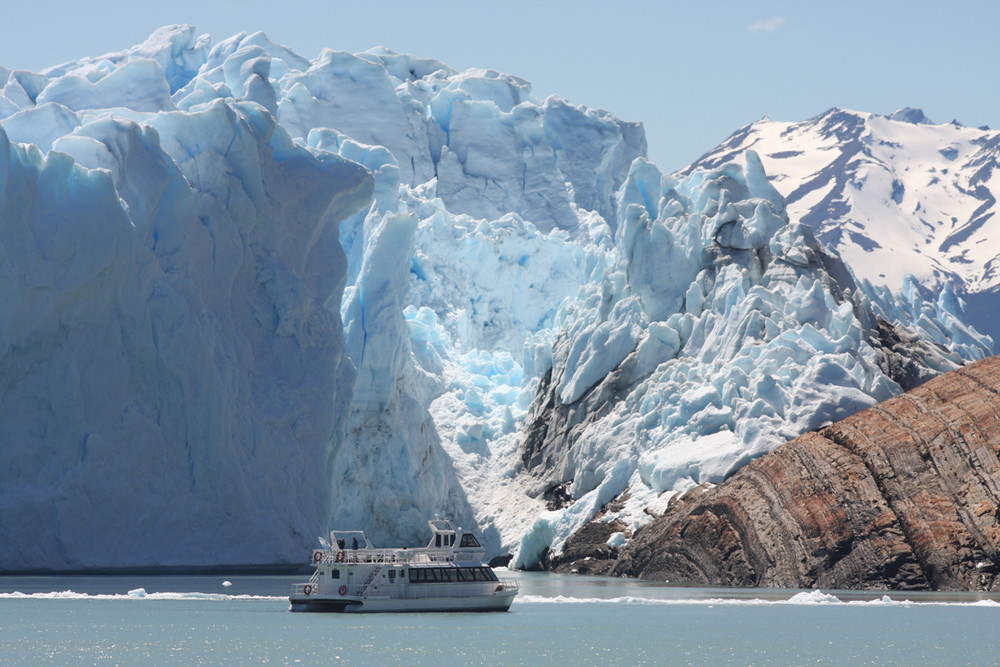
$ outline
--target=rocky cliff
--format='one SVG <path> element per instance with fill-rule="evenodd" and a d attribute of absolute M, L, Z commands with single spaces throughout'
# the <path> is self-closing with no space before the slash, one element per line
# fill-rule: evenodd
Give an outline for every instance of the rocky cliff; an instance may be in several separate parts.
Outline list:
<path fill-rule="evenodd" d="M 748 465 L 720 485 L 675 502 L 666 513 L 639 531 L 605 569 L 609 574 L 701 584 L 804 588 L 1000 590 L 1000 522 L 1000 357 L 993 357 L 941 376 L 909 392 L 815 432 L 805 434 Z"/>

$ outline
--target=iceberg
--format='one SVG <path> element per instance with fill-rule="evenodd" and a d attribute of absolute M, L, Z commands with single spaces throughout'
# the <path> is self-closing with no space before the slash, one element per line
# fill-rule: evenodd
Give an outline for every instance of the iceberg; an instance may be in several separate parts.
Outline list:
<path fill-rule="evenodd" d="M 989 353 L 989 341 L 965 324 L 962 302 L 951 292 L 925 303 L 915 281 L 899 294 L 854 278 L 850 268 L 789 213 L 756 157 L 682 177 L 663 174 L 647 160 L 643 126 L 555 98 L 537 99 L 525 80 L 491 70 L 456 71 L 439 62 L 379 48 L 355 55 L 327 49 L 311 61 L 255 32 L 216 43 L 187 26 L 168 26 L 134 48 L 33 73 L 0 69 L 0 389 L 0 571 L 293 563 L 332 525 L 364 528 L 376 543 L 420 543 L 426 519 L 439 512 L 481 532 L 491 554 L 513 553 L 517 567 L 537 567 L 614 498 L 622 508 L 615 516 L 634 531 L 678 492 L 716 482 L 783 441 L 900 392 L 905 387 Z"/>

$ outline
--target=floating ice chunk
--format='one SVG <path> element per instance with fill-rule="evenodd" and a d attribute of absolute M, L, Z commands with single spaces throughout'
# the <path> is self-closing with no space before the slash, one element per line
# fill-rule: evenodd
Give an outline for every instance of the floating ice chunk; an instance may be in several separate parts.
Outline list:
<path fill-rule="evenodd" d="M 841 604 L 844 602 L 833 595 L 816 590 L 805 592 L 801 592 L 794 595 L 788 600 L 788 603 L 795 604 Z"/>

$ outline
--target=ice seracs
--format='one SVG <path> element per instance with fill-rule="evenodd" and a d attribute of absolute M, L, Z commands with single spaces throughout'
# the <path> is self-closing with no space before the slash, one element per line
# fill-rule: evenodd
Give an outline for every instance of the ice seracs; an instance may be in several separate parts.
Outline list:
<path fill-rule="evenodd" d="M 547 499 L 550 511 L 540 514 L 522 540 L 515 564 L 529 568 L 547 555 L 559 554 L 563 541 L 613 499 L 625 493 L 624 510 L 604 516 L 637 528 L 664 498 L 699 484 L 717 483 L 750 460 L 797 435 L 870 406 L 947 369 L 987 354 L 986 342 L 960 324 L 940 339 L 937 325 L 921 330 L 930 320 L 921 301 L 878 292 L 854 280 L 847 266 L 818 243 L 809 227 L 788 220 L 783 199 L 766 183 L 759 159 L 751 151 L 744 169 L 732 164 L 678 180 L 637 159 L 621 192 L 615 261 L 601 279 L 584 287 L 578 299 L 565 303 L 559 315 L 549 370 L 543 370 L 538 394 L 526 420 L 521 460 L 531 484 L 527 493 Z"/>

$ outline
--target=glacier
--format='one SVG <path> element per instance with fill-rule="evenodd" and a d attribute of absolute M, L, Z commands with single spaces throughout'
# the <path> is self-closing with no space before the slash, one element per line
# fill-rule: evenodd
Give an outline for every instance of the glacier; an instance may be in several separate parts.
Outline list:
<path fill-rule="evenodd" d="M 756 156 L 682 176 L 663 174 L 647 160 L 642 125 L 555 98 L 537 99 L 523 79 L 484 68 L 459 72 L 437 61 L 379 48 L 355 55 L 326 49 L 311 61 L 258 33 L 237 35 L 216 44 L 190 26 L 167 26 L 134 48 L 31 73 L 0 68 L 0 351 L 0 531 L 0 571 L 288 564 L 300 561 L 317 535 L 333 527 L 365 529 L 376 544 L 424 542 L 425 520 L 437 512 L 478 528 L 492 554 L 513 553 L 516 567 L 536 567 L 615 498 L 622 508 L 613 515 L 635 531 L 677 494 L 718 480 L 784 441 L 991 352 L 991 341 L 964 323 L 963 301 L 947 285 L 930 301 L 914 279 L 896 293 L 863 280 L 790 211 Z"/>

